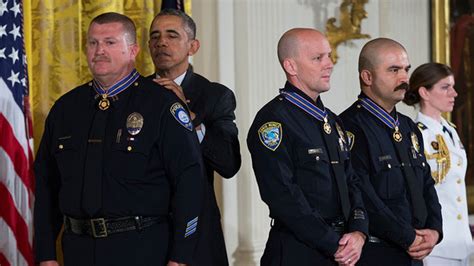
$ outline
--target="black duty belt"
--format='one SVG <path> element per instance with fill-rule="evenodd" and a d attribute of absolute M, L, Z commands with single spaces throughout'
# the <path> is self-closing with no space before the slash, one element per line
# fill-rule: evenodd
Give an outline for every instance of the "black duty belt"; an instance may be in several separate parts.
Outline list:
<path fill-rule="evenodd" d="M 368 238 L 368 242 L 373 243 L 379 244 L 390 245 L 387 241 L 384 240 L 374 236 L 369 235 Z"/>
<path fill-rule="evenodd" d="M 342 234 L 346 231 L 345 228 L 345 222 L 342 220 L 337 220 L 335 221 L 326 221 L 327 224 L 337 233 Z M 276 219 L 272 219 L 271 226 L 276 229 L 279 230 L 288 230 L 288 228 L 280 221 Z"/>
<path fill-rule="evenodd" d="M 111 219 L 105 218 L 83 219 L 76 219 L 68 216 L 64 216 L 64 226 L 65 232 L 81 235 L 88 235 L 97 238 L 103 238 L 109 235 L 123 232 L 135 230 L 139 231 L 144 228 L 151 226 L 151 225 L 163 222 L 167 220 L 167 216 L 149 217 L 135 216 L 131 216 Z"/>

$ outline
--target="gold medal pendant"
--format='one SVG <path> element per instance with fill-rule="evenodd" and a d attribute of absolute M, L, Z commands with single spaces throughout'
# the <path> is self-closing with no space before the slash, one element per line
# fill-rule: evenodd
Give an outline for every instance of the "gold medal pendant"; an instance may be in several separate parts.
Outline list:
<path fill-rule="evenodd" d="M 395 127 L 395 132 L 393 134 L 393 139 L 398 142 L 401 142 L 402 140 L 402 135 L 398 128 L 399 127 Z"/>
<path fill-rule="evenodd" d="M 330 134 L 332 131 L 332 129 L 329 123 L 328 122 L 327 118 L 325 116 L 324 121 L 323 128 L 326 134 Z"/>
<path fill-rule="evenodd" d="M 108 109 L 110 105 L 110 101 L 107 98 L 107 94 L 102 94 L 102 99 L 100 100 L 98 105 L 99 109 L 103 110 L 107 110 Z"/>

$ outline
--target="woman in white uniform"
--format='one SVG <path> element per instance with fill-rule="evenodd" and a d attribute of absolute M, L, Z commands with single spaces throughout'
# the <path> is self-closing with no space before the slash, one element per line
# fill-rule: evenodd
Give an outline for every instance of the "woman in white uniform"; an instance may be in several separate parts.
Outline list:
<path fill-rule="evenodd" d="M 428 63 L 420 66 L 414 71 L 409 80 L 410 87 L 406 93 L 404 102 L 409 105 L 419 104 L 420 109 L 416 121 L 423 135 L 423 142 L 425 150 L 425 154 L 431 169 L 442 210 L 443 224 L 443 239 L 424 260 L 424 265 L 438 265 L 442 266 L 457 265 L 469 265 L 469 257 L 473 249 L 472 237 L 469 226 L 466 193 L 466 187 L 464 182 L 467 165 L 466 153 L 454 126 L 440 115 L 444 112 L 452 112 L 457 94 L 454 88 L 455 83 L 452 71 L 448 66 L 437 63 Z"/>

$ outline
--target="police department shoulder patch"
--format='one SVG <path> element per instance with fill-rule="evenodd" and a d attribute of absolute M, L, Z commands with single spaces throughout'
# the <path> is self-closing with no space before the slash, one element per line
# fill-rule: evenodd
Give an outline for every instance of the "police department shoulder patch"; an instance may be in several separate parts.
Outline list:
<path fill-rule="evenodd" d="M 355 136 L 352 132 L 348 131 L 346 131 L 347 138 L 348 142 L 347 144 L 349 148 L 349 150 L 352 150 L 355 140 Z"/>
<path fill-rule="evenodd" d="M 170 111 L 174 118 L 183 126 L 187 129 L 191 131 L 193 130 L 193 127 L 192 122 L 186 110 L 180 103 L 176 102 L 170 107 Z"/>
<path fill-rule="evenodd" d="M 264 146 L 273 151 L 275 151 L 279 146 L 281 142 L 283 136 L 282 131 L 282 127 L 280 123 L 276 122 L 268 122 L 264 124 L 263 124 L 258 131 L 258 133 L 260 140 Z"/>

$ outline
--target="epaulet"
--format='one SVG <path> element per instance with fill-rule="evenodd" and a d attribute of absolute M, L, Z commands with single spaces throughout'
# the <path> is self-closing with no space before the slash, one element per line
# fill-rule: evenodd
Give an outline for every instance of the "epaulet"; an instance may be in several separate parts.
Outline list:
<path fill-rule="evenodd" d="M 449 125 L 453 127 L 454 128 L 456 128 L 456 125 L 450 121 L 447 121 Z"/>
<path fill-rule="evenodd" d="M 421 122 L 417 122 L 417 125 L 420 130 L 424 130 L 427 129 L 427 126 L 425 125 Z"/>

